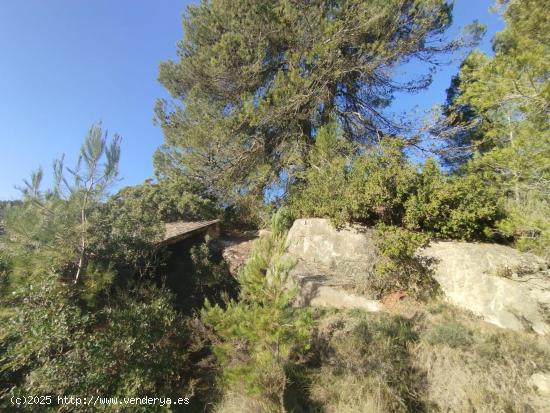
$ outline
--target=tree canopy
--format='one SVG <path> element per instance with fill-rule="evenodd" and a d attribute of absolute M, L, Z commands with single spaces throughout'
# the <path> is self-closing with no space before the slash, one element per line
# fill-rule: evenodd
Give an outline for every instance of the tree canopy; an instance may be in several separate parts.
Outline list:
<path fill-rule="evenodd" d="M 449 139 L 444 155 L 451 165 L 466 172 L 481 175 L 488 185 L 498 190 L 502 196 L 509 200 L 509 219 L 505 219 L 499 229 L 504 233 L 522 240 L 542 253 L 550 238 L 548 223 L 544 217 L 550 213 L 550 128 L 548 115 L 550 107 L 550 39 L 547 28 L 549 21 L 546 2 L 539 0 L 513 0 L 501 2 L 506 28 L 493 38 L 494 58 L 477 51 L 472 52 L 463 64 L 449 91 L 449 98 L 446 109 L 446 133 L 443 137 Z"/>
<path fill-rule="evenodd" d="M 158 176 L 186 175 L 205 182 L 211 191 L 226 202 L 230 202 L 238 195 L 253 194 L 261 198 L 266 188 L 282 179 L 293 180 L 296 172 L 304 168 L 318 129 L 334 117 L 341 126 L 347 139 L 362 143 L 376 142 L 380 136 L 402 132 L 403 126 L 385 112 L 396 92 L 420 90 L 430 84 L 430 71 L 442 54 L 453 51 L 473 40 L 480 34 L 480 26 L 472 25 L 469 36 L 448 42 L 443 41 L 443 33 L 451 23 L 452 6 L 444 0 L 324 1 L 297 2 L 288 0 L 282 1 L 217 0 L 190 7 L 183 20 L 185 36 L 178 46 L 180 60 L 161 63 L 159 79 L 172 95 L 173 101 L 159 101 L 156 108 L 157 118 L 165 132 L 165 143 L 154 156 Z M 405 80 L 398 80 L 393 69 L 409 61 L 423 62 L 425 75 Z"/>

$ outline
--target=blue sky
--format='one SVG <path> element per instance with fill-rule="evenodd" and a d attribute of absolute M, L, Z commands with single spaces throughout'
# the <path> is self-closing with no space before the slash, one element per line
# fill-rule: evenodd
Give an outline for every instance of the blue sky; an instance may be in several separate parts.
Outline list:
<path fill-rule="evenodd" d="M 158 66 L 161 61 L 176 57 L 176 42 L 182 37 L 181 16 L 190 1 L 170 0 L 1 0 L 0 6 L 0 199 L 15 199 L 19 192 L 13 188 L 41 164 L 49 179 L 52 160 L 65 152 L 68 164 L 74 161 L 86 132 L 93 123 L 101 121 L 108 132 L 122 135 L 121 180 L 119 186 L 139 183 L 153 174 L 152 153 L 162 142 L 162 131 L 153 124 L 153 107 L 157 98 L 167 96 L 157 79 Z M 479 48 L 490 52 L 490 37 L 504 26 L 499 17 L 488 11 L 494 0 L 456 0 L 454 24 L 448 35 L 456 34 L 460 27 L 477 19 L 488 26 L 488 33 Z M 438 72 L 430 89 L 411 96 L 399 96 L 394 109 L 402 111 L 418 106 L 419 110 L 425 110 L 445 99 L 445 91 L 459 64 L 458 59 Z"/>

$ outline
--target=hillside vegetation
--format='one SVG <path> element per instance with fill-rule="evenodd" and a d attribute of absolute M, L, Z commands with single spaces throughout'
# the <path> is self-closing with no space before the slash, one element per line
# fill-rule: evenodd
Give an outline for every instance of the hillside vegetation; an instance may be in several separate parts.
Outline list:
<path fill-rule="evenodd" d="M 21 188 L 21 202 L 0 203 L 0 410 L 28 412 L 116 411 L 281 412 L 535 412 L 548 410 L 549 398 L 530 383 L 535 373 L 550 372 L 550 343 L 547 336 L 498 329 L 465 312 L 442 303 L 429 267 L 415 252 L 435 239 L 502 243 L 550 259 L 550 14 L 545 0 L 498 0 L 495 6 L 506 27 L 493 38 L 493 56 L 475 49 L 485 27 L 474 21 L 455 39 L 448 38 L 454 8 L 445 0 L 297 1 L 213 0 L 190 6 L 183 17 L 184 37 L 178 44 L 178 60 L 160 63 L 159 80 L 171 95 L 171 101 L 159 100 L 154 110 L 165 140 L 153 157 L 156 179 L 111 193 L 119 174 L 120 136 L 107 136 L 101 124 L 94 124 L 85 136 L 76 166 L 66 167 L 63 157 L 54 162 L 53 183 L 44 182 L 42 169 L 35 170 Z M 297 292 L 288 278 L 294 263 L 284 257 L 286 234 L 296 218 L 329 218 L 336 228 L 358 223 L 374 228 L 380 260 L 374 267 L 375 279 L 362 291 L 385 300 L 406 295 L 380 314 L 295 306 Z M 174 275 L 168 248 L 161 243 L 165 222 L 202 220 L 219 218 L 224 234 L 269 228 L 255 243 L 249 259 L 236 275 L 231 274 L 215 240 L 205 239 L 182 254 L 183 267 Z M 459 52 L 466 56 L 447 90 L 447 101 L 428 123 L 392 114 L 393 97 L 427 88 L 437 64 Z M 168 397 L 188 401 L 180 405 L 58 404 L 57 396 L 88 397 Z M 54 403 L 14 405 L 12 399 L 52 395 Z M 421 74 L 404 79 L 394 74 L 412 62 Z"/>

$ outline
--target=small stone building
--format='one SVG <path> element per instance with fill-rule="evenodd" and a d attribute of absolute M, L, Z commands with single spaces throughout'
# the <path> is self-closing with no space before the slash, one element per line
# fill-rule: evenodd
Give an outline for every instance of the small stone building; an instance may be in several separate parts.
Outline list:
<path fill-rule="evenodd" d="M 220 230 L 219 226 L 220 220 L 215 218 L 214 220 L 200 221 L 180 221 L 169 223 L 165 223 L 165 232 L 164 237 L 160 244 L 166 246 L 180 243 L 184 240 L 190 239 L 203 238 L 208 234 L 211 238 L 215 238 L 219 237 Z"/>
<path fill-rule="evenodd" d="M 182 221 L 167 223 L 165 225 L 165 233 L 163 238 L 159 245 L 163 246 L 168 250 L 169 254 L 168 260 L 162 278 L 162 284 L 168 287 L 171 291 L 175 293 L 177 305 L 182 308 L 185 308 L 202 303 L 196 303 L 196 297 L 193 296 L 194 286 L 196 282 L 192 275 L 192 270 L 193 264 L 191 256 L 191 251 L 194 246 L 200 246 L 208 235 L 212 239 L 220 237 L 220 219 L 215 220 L 197 221 Z"/>

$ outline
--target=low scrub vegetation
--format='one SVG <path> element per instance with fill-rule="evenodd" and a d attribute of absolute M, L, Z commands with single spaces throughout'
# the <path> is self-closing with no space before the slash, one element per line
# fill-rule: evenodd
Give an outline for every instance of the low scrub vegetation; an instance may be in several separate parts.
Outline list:
<path fill-rule="evenodd" d="M 297 217 L 319 217 L 330 218 L 337 227 L 353 222 L 373 225 L 377 223 L 402 227 L 409 230 L 426 233 L 433 237 L 469 240 L 489 238 L 502 212 L 501 206 L 495 192 L 478 176 L 470 175 L 464 177 L 443 174 L 434 160 L 428 160 L 420 171 L 405 156 L 403 140 L 387 138 L 379 147 L 355 154 L 359 149 L 352 146 L 340 136 L 337 128 L 333 124 L 319 129 L 310 161 L 315 167 L 310 168 L 303 178 L 303 184 L 295 188 L 290 197 L 291 209 Z"/>
<path fill-rule="evenodd" d="M 292 295 L 281 294 L 278 267 L 282 239 L 276 229 L 272 236 L 262 239 L 240 277 L 242 298 L 224 308 L 207 305 L 202 318 L 212 329 L 214 352 L 219 363 L 220 378 L 218 385 L 221 394 L 215 412 L 259 412 L 282 411 L 305 412 L 368 412 L 477 411 L 539 411 L 549 400 L 530 384 L 531 375 L 549 370 L 550 343 L 546 337 L 503 330 L 485 323 L 472 315 L 432 298 L 428 303 L 410 297 L 397 301 L 390 311 L 376 314 L 361 311 L 317 310 L 309 312 L 291 308 Z M 402 229 L 385 228 L 388 249 L 401 250 Z M 282 223 L 286 215 L 282 213 L 275 217 Z M 254 294 L 254 302 L 246 299 Z"/>
<path fill-rule="evenodd" d="M 370 291 L 375 293 L 378 297 L 397 291 L 405 291 L 414 297 L 427 299 L 436 295 L 438 291 L 438 285 L 432 276 L 432 260 L 418 255 L 418 250 L 427 246 L 430 238 L 425 234 L 414 232 L 398 227 L 382 225 L 378 225 L 376 246 L 379 256 L 379 260 L 374 269 L 375 273 L 371 276 Z"/>
<path fill-rule="evenodd" d="M 300 374 L 293 375 L 285 398 L 287 411 L 302 412 L 357 412 L 488 411 L 544 411 L 548 399 L 529 384 L 531 375 L 549 369 L 550 351 L 547 339 L 528 334 L 503 331 L 484 323 L 457 309 L 438 303 L 427 306 L 415 301 L 406 301 L 398 313 L 384 314 L 368 314 L 357 310 L 344 312 L 334 311 L 316 313 L 317 328 L 309 351 L 300 360 Z M 246 396 L 229 392 L 225 396 L 217 409 L 221 412 L 254 412 L 256 408 Z"/>

